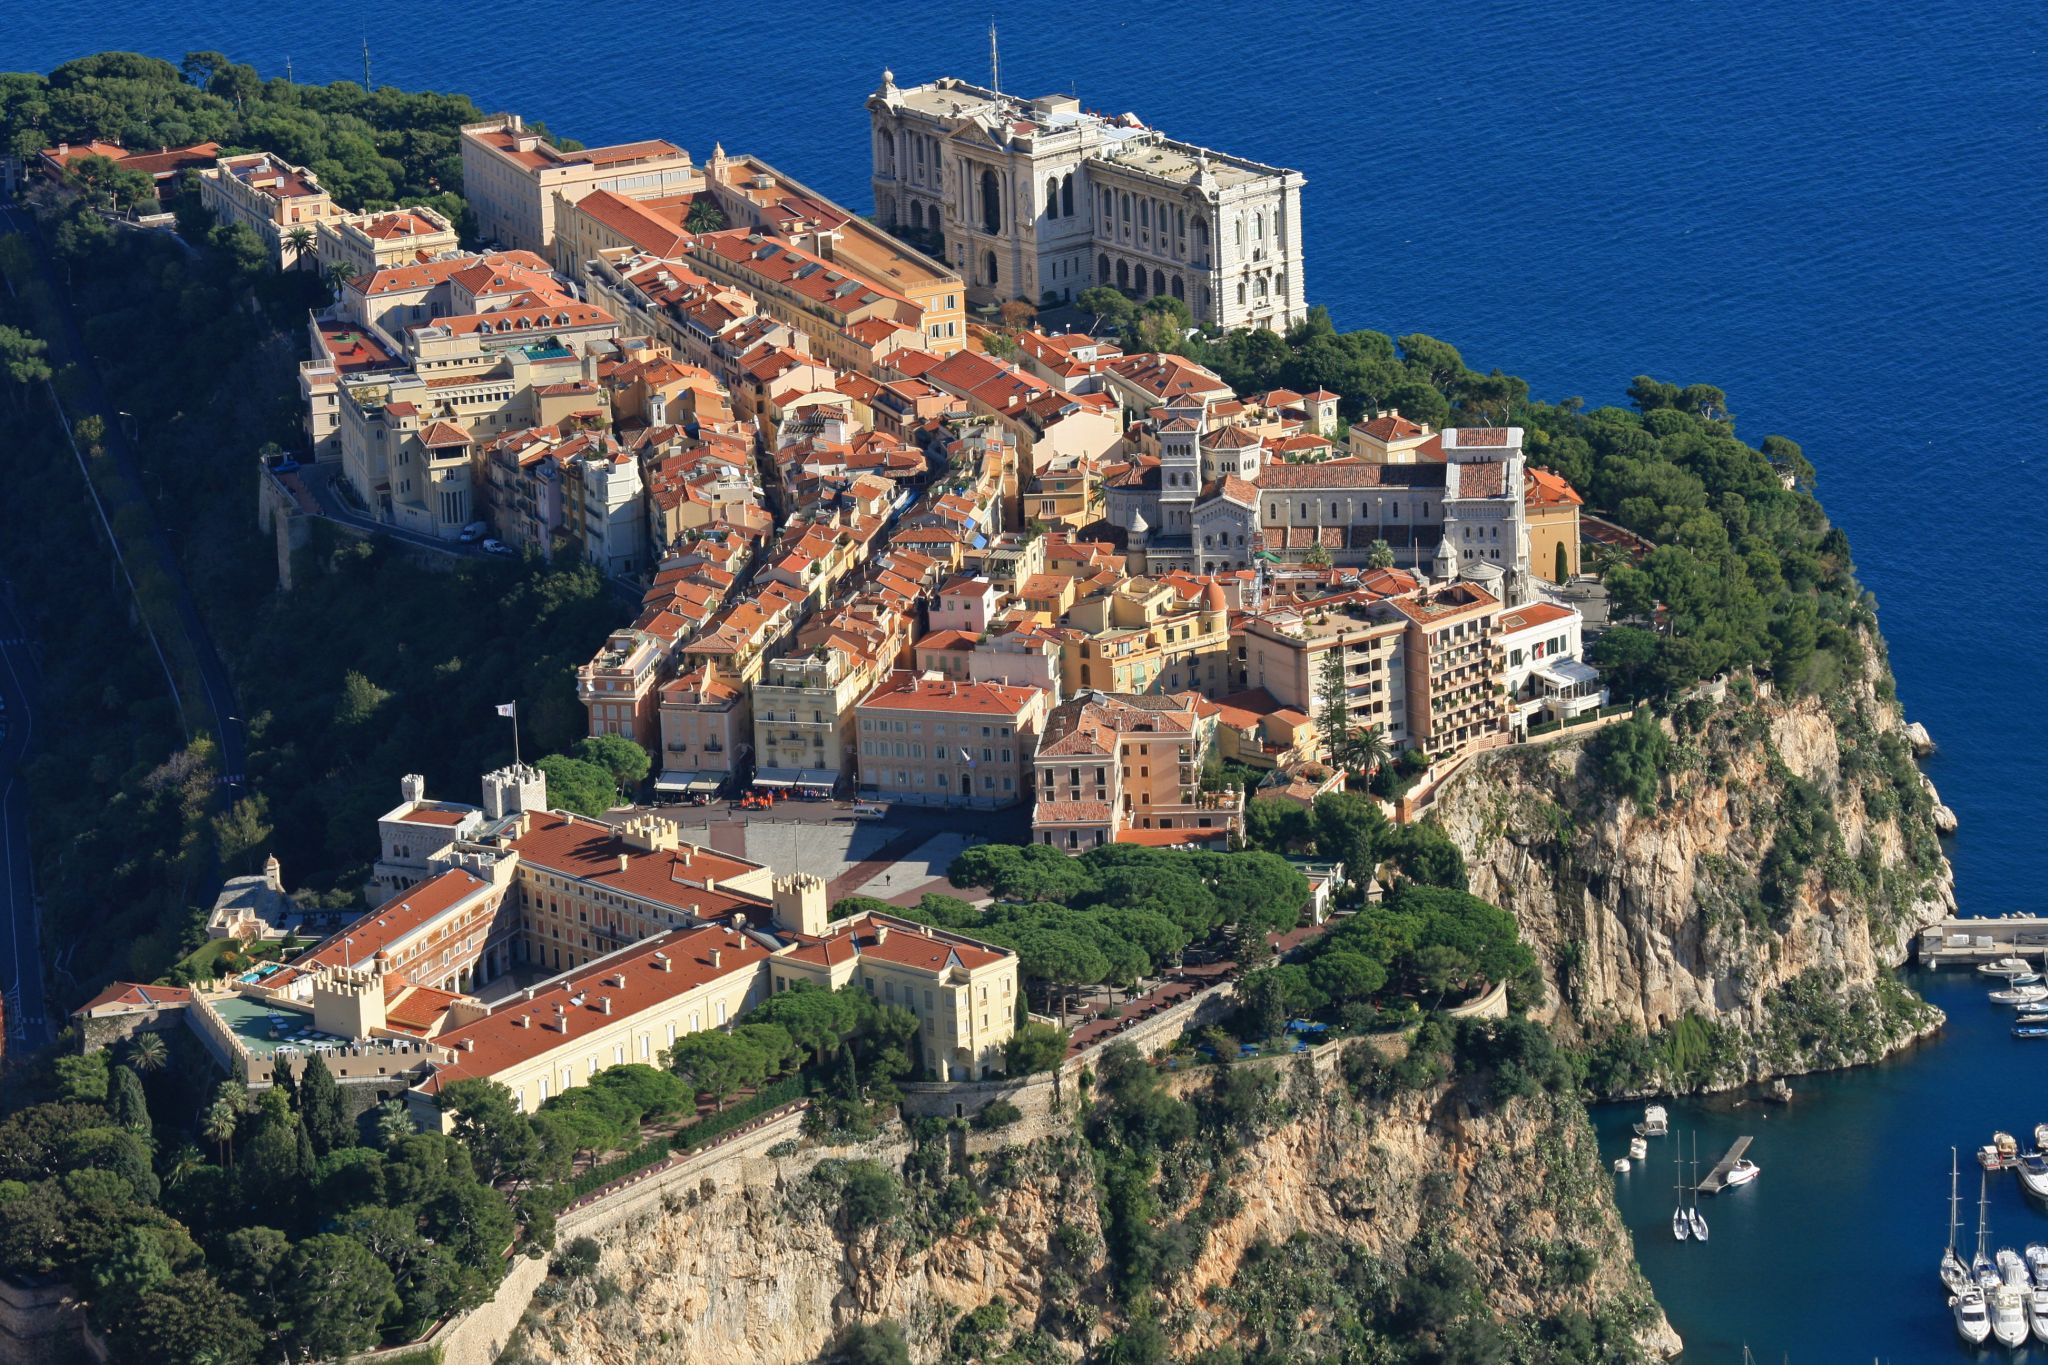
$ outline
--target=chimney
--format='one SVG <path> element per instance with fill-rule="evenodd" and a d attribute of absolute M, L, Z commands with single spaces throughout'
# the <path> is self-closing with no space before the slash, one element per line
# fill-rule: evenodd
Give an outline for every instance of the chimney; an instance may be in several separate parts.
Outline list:
<path fill-rule="evenodd" d="M 885 942 L 888 934 L 889 926 L 885 923 L 877 922 L 874 927 L 874 940 L 878 947 Z"/>
<path fill-rule="evenodd" d="M 654 969 L 665 973 L 671 970 L 670 960 L 664 952 L 656 951 L 651 960 Z"/>
<path fill-rule="evenodd" d="M 460 1046 L 464 1052 L 474 1052 L 475 1041 L 473 1037 L 466 1037 L 461 1040 Z"/>
<path fill-rule="evenodd" d="M 630 861 L 630 855 L 623 852 L 618 855 L 618 870 L 623 873 L 629 869 Z"/>
<path fill-rule="evenodd" d="M 710 964 L 714 971 L 721 969 L 722 963 L 722 949 L 715 947 L 710 950 Z"/>
<path fill-rule="evenodd" d="M 519 1014 L 514 1016 L 512 1022 L 514 1027 L 522 1028 L 526 1028 L 530 1027 L 530 1017 L 524 1014 Z"/>
<path fill-rule="evenodd" d="M 599 997 L 597 1003 L 601 1013 L 608 1016 L 612 1013 L 611 1002 L 610 997 Z"/>

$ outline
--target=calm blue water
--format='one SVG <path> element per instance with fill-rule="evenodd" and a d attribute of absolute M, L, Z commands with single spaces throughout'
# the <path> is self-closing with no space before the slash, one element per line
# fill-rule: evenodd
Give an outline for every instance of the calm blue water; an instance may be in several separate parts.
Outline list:
<path fill-rule="evenodd" d="M 1177 134 L 1306 171 L 1308 290 L 1345 325 L 1431 333 L 1458 344 L 1471 364 L 1528 376 L 1540 394 L 1616 402 L 1632 374 L 1721 384 L 1750 438 L 1777 431 L 1803 442 L 1881 607 L 1903 698 L 1943 746 L 1929 768 L 1964 825 L 1955 856 L 1965 906 L 1979 913 L 2034 908 L 2048 787 L 2035 774 L 2048 719 L 2028 678 L 2043 637 L 2044 451 L 2035 389 L 2047 367 L 2044 12 L 2038 0 L 1677 6 L 1401 0 L 1367 9 L 1324 0 L 1273 12 L 1201 1 L 1147 9 L 1052 1 L 1001 11 L 1004 84 L 1033 93 L 1073 87 L 1094 107 L 1129 109 Z M 198 9 L 125 0 L 37 8 L 0 0 L 0 65 L 37 69 L 107 46 L 165 55 L 215 47 L 278 75 L 289 55 L 300 79 L 360 78 L 365 12 L 378 82 L 463 90 L 589 142 L 653 135 L 755 152 L 859 208 L 868 205 L 866 97 L 887 65 L 907 84 L 946 73 L 986 77 L 985 14 L 919 5 L 752 7 L 417 4 L 348 11 L 227 0 Z M 1697 1360 L 1738 1359 L 1745 1340 L 1766 1360 L 1942 1359 L 1950 1352 L 1932 1276 L 1948 1146 L 1974 1146 L 1992 1125 L 2031 1127 L 2048 1044 L 2026 1053 L 1953 977 L 1956 1023 L 1943 1040 L 1892 1066 L 1807 1085 L 1808 1100 L 1757 1125 L 1764 1181 L 1723 1201 L 1725 1228 L 1706 1248 L 1672 1248 L 1654 1178 L 1623 1190 L 1646 1266 Z M 1997 1219 L 2002 1237 L 2048 1236 L 2015 1207 Z M 1703 1146 L 1733 1128 L 1703 1119 Z"/>

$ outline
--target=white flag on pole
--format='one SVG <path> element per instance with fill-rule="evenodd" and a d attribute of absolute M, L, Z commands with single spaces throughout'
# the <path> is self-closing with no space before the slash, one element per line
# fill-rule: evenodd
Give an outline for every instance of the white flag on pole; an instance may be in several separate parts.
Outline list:
<path fill-rule="evenodd" d="M 502 717 L 516 717 L 516 701 L 512 703 L 501 704 L 496 707 L 496 714 Z"/>

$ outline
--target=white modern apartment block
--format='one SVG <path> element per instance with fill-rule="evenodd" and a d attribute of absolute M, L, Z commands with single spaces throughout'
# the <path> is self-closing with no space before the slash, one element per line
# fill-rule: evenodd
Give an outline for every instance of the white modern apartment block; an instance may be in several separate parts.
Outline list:
<path fill-rule="evenodd" d="M 1055 95 L 1027 100 L 951 78 L 905 89 L 885 70 L 880 88 L 867 101 L 873 124 L 873 182 L 877 219 L 883 226 L 942 234 L 944 258 L 966 281 L 970 302 L 1070 300 L 1092 285 L 1112 284 L 1144 299 L 1162 294 L 1184 300 L 1198 322 L 1284 329 L 1305 315 L 1300 191 L 1306 180 L 1300 172 L 1254 162 L 1172 139 L 1129 114 L 1113 118 L 1085 111 L 1073 96 Z"/>

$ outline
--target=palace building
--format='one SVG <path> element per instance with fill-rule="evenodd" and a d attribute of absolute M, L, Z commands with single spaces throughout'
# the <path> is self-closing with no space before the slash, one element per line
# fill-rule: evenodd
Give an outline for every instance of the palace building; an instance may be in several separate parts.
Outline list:
<path fill-rule="evenodd" d="M 873 125 L 873 185 L 878 223 L 922 239 L 943 238 L 944 259 L 964 278 L 971 303 L 1070 301 L 1092 285 L 1113 285 L 1141 298 L 1164 295 L 1185 301 L 1196 321 L 1217 326 L 1284 329 L 1306 315 L 1300 196 L 1303 174 L 1174 140 L 1128 113 L 1113 117 L 1085 110 L 1074 96 L 1052 95 L 1029 100 L 950 78 L 901 89 L 888 71 L 868 103 Z"/>

